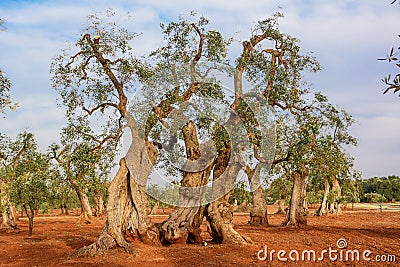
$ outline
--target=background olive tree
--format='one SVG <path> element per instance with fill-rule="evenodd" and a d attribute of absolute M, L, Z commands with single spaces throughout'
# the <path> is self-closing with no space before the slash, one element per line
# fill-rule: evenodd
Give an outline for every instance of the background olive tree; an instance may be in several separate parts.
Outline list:
<path fill-rule="evenodd" d="M 13 173 L 12 177 L 13 179 L 9 181 L 8 193 L 11 201 L 25 212 L 29 220 L 29 230 L 28 235 L 31 236 L 33 231 L 34 219 L 41 207 L 44 207 L 45 204 L 51 201 L 49 198 L 50 194 L 50 190 L 48 187 L 51 174 L 50 163 L 50 159 L 44 154 L 38 151 L 37 145 L 33 136 L 29 140 L 29 146 L 18 161 L 15 167 L 12 171 Z"/>

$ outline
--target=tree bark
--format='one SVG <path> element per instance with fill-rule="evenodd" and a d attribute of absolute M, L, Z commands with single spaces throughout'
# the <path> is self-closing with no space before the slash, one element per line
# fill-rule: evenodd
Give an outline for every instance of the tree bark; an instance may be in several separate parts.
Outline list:
<path fill-rule="evenodd" d="M 99 217 L 105 216 L 104 215 L 105 211 L 104 207 L 104 203 L 103 196 L 100 192 L 96 192 L 93 198 L 95 203 L 95 211 L 94 216 Z"/>
<path fill-rule="evenodd" d="M 93 214 L 90 204 L 88 196 L 86 194 L 80 187 L 75 180 L 70 180 L 70 182 L 76 193 L 80 202 L 81 208 L 80 221 L 84 221 L 86 223 L 90 223 L 92 218 Z"/>
<path fill-rule="evenodd" d="M 328 178 L 325 178 L 324 185 L 324 193 L 322 201 L 320 207 L 317 209 L 316 214 L 318 216 L 326 215 L 327 213 L 328 195 L 329 195 L 330 187 L 329 181 Z"/>
<path fill-rule="evenodd" d="M 285 204 L 286 196 L 285 198 L 282 194 L 281 197 L 278 202 L 278 209 L 276 213 L 276 214 L 285 213 Z"/>
<path fill-rule="evenodd" d="M 250 213 L 250 219 L 249 224 L 253 226 L 267 226 L 268 224 L 267 209 L 267 205 L 264 191 L 261 185 L 260 178 L 260 174 L 261 168 L 257 165 L 254 169 L 250 171 L 246 171 L 250 185 L 252 193 L 252 197 L 253 203 Z"/>
<path fill-rule="evenodd" d="M 170 215 L 167 221 L 163 223 L 161 228 L 162 238 L 162 242 L 167 244 L 202 243 L 200 226 L 203 219 L 203 215 L 204 209 L 200 209 L 205 196 L 206 188 L 213 164 L 213 160 L 216 154 L 212 152 L 211 142 L 206 143 L 201 149 L 199 143 L 195 124 L 190 120 L 183 128 L 183 133 L 187 157 L 187 161 L 184 168 L 183 177 L 179 191 L 179 196 L 178 205 Z"/>
<path fill-rule="evenodd" d="M 30 207 L 29 210 L 30 210 L 29 212 L 26 206 L 27 205 L 23 205 L 23 207 L 28 218 L 28 226 L 29 224 L 28 236 L 32 236 L 33 231 L 34 219 L 35 214 L 35 210 Z"/>
<path fill-rule="evenodd" d="M 116 246 L 124 248 L 127 253 L 135 253 L 132 242 L 137 241 L 158 246 L 162 245 L 159 236 L 159 231 L 151 221 L 148 215 L 150 213 L 147 196 L 145 190 L 146 182 L 150 174 L 158 156 L 158 152 L 154 145 L 140 137 L 136 124 L 133 118 L 128 116 L 128 126 L 130 127 L 132 136 L 132 143 L 125 157 L 120 160 L 120 166 L 118 171 L 110 185 L 108 191 L 108 200 L 106 208 L 107 216 L 107 220 L 99 237 L 96 242 L 75 252 L 72 256 L 92 256 L 101 254 Z"/>
<path fill-rule="evenodd" d="M 332 181 L 332 191 L 336 193 L 335 194 L 333 202 L 331 205 L 330 210 L 332 213 L 336 213 L 338 215 L 340 212 L 341 214 L 340 200 L 339 202 L 341 195 L 341 188 L 339 182 L 336 177 L 333 176 L 331 177 Z"/>
<path fill-rule="evenodd" d="M 228 202 L 230 192 L 233 187 L 237 176 L 242 167 L 233 151 L 229 150 L 220 153 L 216 160 L 216 162 L 213 173 L 212 197 L 212 201 L 208 206 L 206 214 L 206 217 L 209 224 L 209 232 L 213 239 L 213 241 L 220 243 L 227 243 L 244 244 L 252 241 L 248 238 L 241 235 L 236 231 L 234 229 L 232 224 L 233 214 L 233 207 Z M 230 157 L 231 153 L 233 154 L 231 160 Z"/>
<path fill-rule="evenodd" d="M 305 185 L 303 189 L 303 211 L 305 215 L 308 215 L 309 211 L 308 206 L 309 202 L 308 204 L 307 193 L 307 182 L 305 182 Z"/>
<path fill-rule="evenodd" d="M 15 215 L 13 211 L 13 209 L 14 209 L 10 203 L 4 204 L 6 203 L 2 201 L 2 206 L 6 208 L 0 213 L 1 217 L 0 218 L 0 229 L 8 230 L 12 230 L 19 229 L 16 222 Z"/>
<path fill-rule="evenodd" d="M 305 171 L 294 171 L 293 176 L 294 181 L 289 209 L 284 225 L 298 227 L 307 224 L 307 220 L 303 208 L 303 204 L 305 196 L 306 179 L 307 175 Z"/>
<path fill-rule="evenodd" d="M 5 195 L 4 190 L 4 183 L 1 179 L 0 182 L 0 205 L 3 209 L 4 210 L 0 210 L 0 229 L 10 230 L 18 229 L 18 228 L 15 217 L 14 212 L 13 206 L 11 204 L 7 196 Z"/>
<path fill-rule="evenodd" d="M 286 185 L 285 185 L 280 194 L 280 198 L 278 202 L 278 209 L 276 213 L 277 214 L 284 213 L 286 212 L 285 207 L 285 203 L 287 196 L 288 191 Z"/>

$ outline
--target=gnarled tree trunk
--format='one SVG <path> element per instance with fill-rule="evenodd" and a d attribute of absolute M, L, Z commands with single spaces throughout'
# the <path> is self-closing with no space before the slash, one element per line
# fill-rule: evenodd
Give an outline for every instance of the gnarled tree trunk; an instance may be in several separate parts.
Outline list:
<path fill-rule="evenodd" d="M 326 215 L 327 213 L 328 197 L 330 189 L 330 186 L 328 178 L 325 178 L 324 185 L 324 193 L 322 201 L 320 206 L 316 211 L 316 215 L 319 216 Z"/>
<path fill-rule="evenodd" d="M 7 203 L 7 204 L 2 201 L 3 211 L 0 212 L 0 229 L 8 230 L 9 229 L 13 230 L 18 229 L 14 213 L 14 207 L 9 203 Z"/>
<path fill-rule="evenodd" d="M 213 173 L 212 197 L 212 201 L 208 206 L 206 214 L 206 217 L 209 224 L 209 232 L 215 242 L 222 243 L 227 243 L 244 244 L 251 241 L 250 239 L 241 235 L 236 231 L 234 229 L 232 224 L 233 214 L 233 207 L 228 202 L 230 192 L 233 187 L 237 176 L 242 167 L 233 151 L 227 148 L 227 151 L 220 153 L 216 160 L 216 162 Z M 231 155 L 233 159 L 229 159 Z"/>
<path fill-rule="evenodd" d="M 260 178 L 260 173 L 261 169 L 258 165 L 252 170 L 246 170 L 246 174 L 247 174 L 251 189 L 253 193 L 252 196 L 253 204 L 250 213 L 250 219 L 249 224 L 254 226 L 258 226 L 262 225 L 266 226 L 268 225 L 267 210 L 267 205 L 264 190 L 261 185 Z"/>
<path fill-rule="evenodd" d="M 187 157 L 188 160 L 185 165 L 181 185 L 179 189 L 179 198 L 177 206 L 166 221 L 161 225 L 162 242 L 167 244 L 178 243 L 202 243 L 200 226 L 203 218 L 203 214 L 204 210 L 201 206 L 205 196 L 206 188 L 213 164 L 212 163 L 216 153 L 212 153 L 212 147 L 207 142 L 201 150 L 199 143 L 196 130 L 196 125 L 190 120 L 183 128 L 183 133 Z"/>
<path fill-rule="evenodd" d="M 157 158 L 158 152 L 154 145 L 140 137 L 135 121 L 132 117 L 128 117 L 128 124 L 131 130 L 132 138 L 132 142 L 126 157 L 120 160 L 120 166 L 118 171 L 110 185 L 108 192 L 109 199 L 106 207 L 107 219 L 102 232 L 96 242 L 77 251 L 73 256 L 91 256 L 105 252 L 115 246 L 123 247 L 128 253 L 135 253 L 132 242 L 136 240 L 147 244 L 160 245 L 159 231 L 151 221 L 148 216 L 150 212 L 145 188 L 146 182 L 152 170 L 154 164 Z"/>
<path fill-rule="evenodd" d="M 306 225 L 307 221 L 306 217 L 304 213 L 303 204 L 305 196 L 306 179 L 307 175 L 305 171 L 293 171 L 293 186 L 290 204 L 289 209 L 284 225 L 298 227 L 302 225 Z"/>
<path fill-rule="evenodd" d="M 99 193 L 101 192 L 96 192 L 93 198 L 93 199 L 95 203 L 95 211 L 94 215 L 97 217 L 101 217 L 103 216 L 105 212 L 104 205 L 103 194 Z"/>
<path fill-rule="evenodd" d="M 9 229 L 18 229 L 14 213 L 14 209 L 5 193 L 4 192 L 4 183 L 1 179 L 0 182 L 0 206 L 3 210 L 0 210 L 0 229 L 8 230 Z"/>

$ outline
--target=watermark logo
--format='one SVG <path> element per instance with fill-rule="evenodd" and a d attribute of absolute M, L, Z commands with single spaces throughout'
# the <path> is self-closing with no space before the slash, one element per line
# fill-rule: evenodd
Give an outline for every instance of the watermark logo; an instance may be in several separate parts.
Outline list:
<path fill-rule="evenodd" d="M 181 206 L 178 200 L 180 193 L 184 192 L 188 195 L 203 195 L 203 200 L 183 204 L 187 206 L 203 205 L 209 203 L 223 196 L 231 190 L 236 183 L 223 179 L 216 179 L 221 186 L 211 193 L 211 183 L 182 188 L 180 181 L 184 172 L 201 172 L 207 169 L 215 160 L 220 143 L 215 140 L 223 138 L 228 143 L 234 153 L 230 153 L 228 165 L 240 163 L 265 172 L 270 168 L 275 152 L 275 117 L 272 109 L 263 96 L 261 85 L 253 85 L 244 75 L 239 88 L 235 79 L 236 70 L 229 66 L 205 62 L 198 62 L 195 66 L 188 64 L 177 65 L 161 68 L 155 72 L 149 80 L 142 82 L 128 104 L 130 116 L 135 120 L 135 129 L 130 129 L 123 136 L 124 154 L 129 153 L 134 137 L 134 142 L 144 142 L 148 139 L 158 146 L 157 162 L 153 165 L 153 171 L 145 186 L 149 195 L 155 199 L 164 203 Z M 189 121 L 195 123 L 200 149 L 200 158 L 193 160 L 188 159 L 182 130 Z M 164 194 L 157 194 L 156 188 L 162 187 L 170 192 Z M 239 92 L 241 101 L 234 105 Z M 250 187 L 251 191 L 256 191 L 257 187 Z M 137 134 L 132 138 L 132 133 L 138 130 Z M 262 182 L 258 182 L 254 185 L 260 186 Z M 136 181 L 143 186 L 143 181 Z M 244 176 L 243 171 L 238 174 Z M 233 178 L 226 176 L 227 180 Z"/>
<path fill-rule="evenodd" d="M 285 250 L 279 250 L 269 249 L 267 245 L 256 253 L 258 260 L 263 261 L 281 261 L 285 262 L 290 261 L 294 262 L 301 261 L 308 261 L 317 262 L 326 260 L 334 262 L 340 261 L 341 262 L 358 262 L 362 261 L 371 262 L 389 262 L 393 263 L 396 262 L 396 255 L 388 254 L 374 254 L 371 250 L 367 249 L 361 251 L 357 249 L 348 249 L 348 244 L 347 240 L 343 238 L 339 238 L 336 243 L 336 247 L 331 247 L 318 251 L 312 249 L 299 251 L 295 249 L 289 251 Z"/>

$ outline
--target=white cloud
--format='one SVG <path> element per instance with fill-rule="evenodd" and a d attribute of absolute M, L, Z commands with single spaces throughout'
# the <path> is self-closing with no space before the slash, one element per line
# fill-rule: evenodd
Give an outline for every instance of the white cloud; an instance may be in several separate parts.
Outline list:
<path fill-rule="evenodd" d="M 25 129 L 34 133 L 39 145 L 40 145 L 41 149 L 46 149 L 49 144 L 53 142 L 58 142 L 59 138 L 58 135 L 65 123 L 64 114 L 65 114 L 63 109 L 56 106 L 55 101 L 55 94 L 32 93 L 14 98 L 14 101 L 18 102 L 20 106 L 15 112 L 8 112 L 7 117 L 3 120 L 0 128 L 0 132 L 6 133 L 10 136 L 15 137 L 17 134 Z"/>

